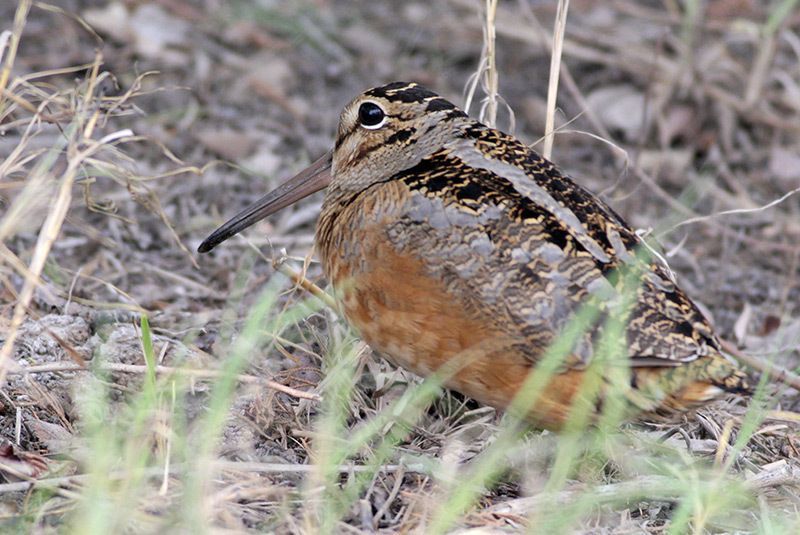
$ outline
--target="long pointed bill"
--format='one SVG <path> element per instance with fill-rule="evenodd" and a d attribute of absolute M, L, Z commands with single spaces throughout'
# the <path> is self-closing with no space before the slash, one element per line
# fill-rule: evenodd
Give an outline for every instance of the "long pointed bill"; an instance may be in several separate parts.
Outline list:
<path fill-rule="evenodd" d="M 261 198 L 225 223 L 204 240 L 198 248 L 198 252 L 203 253 L 209 252 L 220 243 L 266 217 L 322 189 L 328 185 L 331 179 L 331 173 L 332 151 L 331 150 L 308 167 L 291 178 L 271 192 Z"/>

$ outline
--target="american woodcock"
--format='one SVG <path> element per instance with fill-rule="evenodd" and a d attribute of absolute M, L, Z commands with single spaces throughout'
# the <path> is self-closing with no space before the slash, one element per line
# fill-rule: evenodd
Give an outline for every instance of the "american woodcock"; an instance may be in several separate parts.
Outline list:
<path fill-rule="evenodd" d="M 607 388 L 621 389 L 631 409 L 641 412 L 689 409 L 725 393 L 749 391 L 746 376 L 721 354 L 719 341 L 698 308 L 673 281 L 667 268 L 651 255 L 642 255 L 642 241 L 612 209 L 516 138 L 477 122 L 441 96 L 414 83 L 397 82 L 366 91 L 346 106 L 341 115 L 334 150 L 224 224 L 201 244 L 199 252 L 206 252 L 253 223 L 327 186 L 316 232 L 316 243 L 324 270 L 348 320 L 372 348 L 394 363 L 423 376 L 450 365 L 444 385 L 496 408 L 507 408 L 527 377 L 580 311 L 594 305 L 597 319 L 571 339 L 568 353 L 526 415 L 539 426 L 556 429 L 565 425 L 588 368 L 599 352 L 607 317 L 623 317 L 624 344 L 617 345 L 626 380 L 612 383 L 609 363 L 601 372 Z M 624 298 L 624 272 L 636 274 L 630 300 Z M 591 403 L 601 411 L 602 399 Z"/>

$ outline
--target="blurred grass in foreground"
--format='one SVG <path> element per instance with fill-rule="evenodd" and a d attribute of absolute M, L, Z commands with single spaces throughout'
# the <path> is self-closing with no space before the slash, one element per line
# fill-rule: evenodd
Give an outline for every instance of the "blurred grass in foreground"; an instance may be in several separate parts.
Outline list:
<path fill-rule="evenodd" d="M 323 400 L 310 411 L 314 416 L 309 465 L 301 485 L 289 490 L 252 529 L 334 533 L 353 518 L 366 488 L 392 465 L 429 477 L 424 504 L 413 518 L 422 533 L 442 533 L 473 522 L 476 507 L 504 477 L 531 485 L 533 496 L 515 502 L 514 524 L 539 533 L 572 532 L 598 514 L 654 502 L 676 503 L 666 532 L 749 531 L 760 533 L 797 533 L 800 529 L 798 517 L 769 506 L 757 488 L 733 471 L 739 456 L 762 422 L 764 383 L 721 462 L 711 462 L 622 427 L 626 366 L 613 360 L 622 326 L 621 317 L 607 325 L 608 342 L 587 375 L 582 404 L 576 404 L 567 432 L 557 436 L 532 434 L 515 414 L 535 400 L 568 351 L 572 339 L 595 322 L 595 313 L 588 308 L 554 345 L 528 380 L 528 386 L 502 421 L 491 442 L 478 456 L 465 463 L 402 453 L 431 402 L 439 395 L 448 370 L 412 385 L 384 410 L 366 418 L 359 416 L 357 390 L 360 348 L 352 334 L 331 320 L 329 346 L 323 351 L 325 376 L 318 388 Z M 186 376 L 156 376 L 152 331 L 145 315 L 139 320 L 142 354 L 147 370 L 139 389 L 130 389 L 119 400 L 110 387 L 113 377 L 101 368 L 102 354 L 96 355 L 81 389 L 78 447 L 82 484 L 69 490 L 37 489 L 26 499 L 13 527 L 20 532 L 35 531 L 53 523 L 74 533 L 214 531 L 216 518 L 240 498 L 217 495 L 216 480 L 226 466 L 218 459 L 223 430 L 236 394 L 237 378 L 256 355 L 270 351 L 277 336 L 292 340 L 298 330 L 309 328 L 304 319 L 322 309 L 314 297 L 278 306 L 288 281 L 278 273 L 272 277 L 245 315 L 242 329 L 234 329 L 240 302 L 230 303 L 224 316 L 219 377 L 208 380 L 210 391 L 202 415 L 189 423 L 186 412 L 195 384 Z M 32 76 L 7 83 L 13 57 L 7 54 L 0 100 L 0 122 L 9 120 L 12 111 L 27 111 L 28 123 L 17 119 L 5 128 L 25 128 L 20 147 L 0 164 L 0 176 L 25 178 L 25 186 L 0 222 L 0 236 L 5 244 L 25 218 L 46 208 L 47 215 L 29 265 L 3 246 L 3 260 L 27 277 L 11 327 L 12 331 L 23 319 L 71 199 L 72 187 L 104 178 L 130 180 L 121 143 L 139 139 L 124 130 L 98 138 L 95 128 L 118 103 L 101 95 L 96 86 L 108 74 L 100 72 L 100 61 L 64 73 L 89 68 L 89 75 L 69 94 L 47 94 Z M 25 144 L 54 109 L 64 112 L 65 128 L 51 149 L 27 151 Z M 621 388 L 611 389 L 598 425 L 591 424 L 588 413 L 600 391 L 599 377 L 608 365 L 615 371 L 609 376 Z M 251 264 L 242 260 L 233 295 L 243 295 Z M 541 448 L 543 458 L 529 462 L 529 452 Z M 21 24 L 30 3 L 20 2 Z M 4 351 L 2 358 L 8 359 L 13 336 Z M 66 158 L 67 166 L 56 167 L 58 158 Z M 775 12 L 781 12 L 790 2 L 782 2 Z"/>

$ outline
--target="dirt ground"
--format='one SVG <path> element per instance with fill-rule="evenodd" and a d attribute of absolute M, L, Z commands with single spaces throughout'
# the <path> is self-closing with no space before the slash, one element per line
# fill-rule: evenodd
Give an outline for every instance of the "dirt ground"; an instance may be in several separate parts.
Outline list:
<path fill-rule="evenodd" d="M 53 7 L 37 4 L 30 9 L 9 80 L 55 69 L 84 66 L 69 72 L 44 73 L 16 91 L 36 106 L 57 93 L 29 140 L 25 107 L 0 117 L 0 223 L 5 226 L 36 162 L 63 138 L 98 53 L 106 76 L 95 90 L 109 99 L 107 112 L 95 127 L 94 140 L 127 128 L 140 138 L 81 166 L 68 210 L 13 345 L 11 370 L 0 393 L 0 457 L 18 462 L 33 478 L 81 474 L 81 385 L 89 379 L 74 363 L 104 361 L 113 398 L 120 400 L 141 387 L 143 376 L 143 360 L 138 314 L 147 310 L 160 365 L 217 370 L 227 357 L 218 340 L 227 329 L 239 330 L 262 285 L 275 277 L 271 259 L 287 254 L 297 267 L 311 250 L 320 194 L 286 210 L 207 255 L 195 254 L 196 247 L 218 224 L 330 148 L 341 108 L 363 89 L 395 80 L 415 80 L 461 105 L 483 50 L 483 2 L 475 0 L 379 1 L 133 0 L 113 2 L 66 0 Z M 800 360 L 800 11 L 779 12 L 784 2 L 708 0 L 686 13 L 681 2 L 572 1 L 568 18 L 553 157 L 563 170 L 598 194 L 635 227 L 656 236 L 681 284 L 714 322 L 720 337 L 757 361 L 797 372 Z M 326 340 L 345 329 L 330 311 L 320 310 L 293 331 L 295 350 L 272 348 L 252 357 L 244 373 L 256 379 L 239 385 L 217 454 L 225 462 L 308 464 L 314 402 L 263 387 L 264 378 L 313 394 L 323 376 L 320 356 Z M 497 123 L 540 149 L 545 117 L 551 36 L 556 2 L 503 2 L 497 16 L 497 61 L 502 105 Z M 339 527 L 357 532 L 410 530 L 422 524 L 432 478 L 409 470 L 383 474 Z M 459 458 L 466 462 L 492 440 L 495 412 L 450 393 L 438 400 L 391 460 L 396 465 L 404 455 L 442 457 L 466 406 L 473 419 Z M 58 187 L 50 185 L 53 196 L 31 204 L 1 231 L 4 252 L 0 270 L 0 345 L 7 339 L 42 226 Z M 800 474 L 799 391 L 772 380 L 768 408 L 785 416 L 764 421 L 739 464 L 760 470 L 767 465 Z M 281 498 L 231 496 L 211 515 L 214 529 L 302 531 L 289 520 L 278 520 Z M 668 528 L 672 505 L 665 501 L 595 515 L 579 529 L 587 533 L 659 533 Z M 743 400 L 728 400 L 673 424 L 672 434 L 695 445 L 695 454 L 714 456 L 727 419 L 743 414 Z M 514 479 L 491 490 L 459 523 L 462 529 L 520 527 L 500 507 L 530 493 Z M 283 496 L 300 486 L 298 474 L 246 470 L 220 475 L 219 490 L 238 484 Z M 406 377 L 366 351 L 359 389 L 365 417 L 387 402 L 374 396 L 383 384 Z M 0 522 L 17 522 L 29 509 L 29 490 L 0 486 Z M 792 476 L 770 486 L 769 502 L 784 511 L 797 511 L 800 481 Z M 37 528 L 58 528 L 71 499 L 56 495 L 59 502 L 33 522 Z M 199 379 L 186 409 L 188 420 L 207 410 L 208 388 Z M 0 2 L 0 31 L 12 29 L 16 2 Z M 324 288 L 320 267 L 312 261 L 306 276 Z M 282 305 L 305 298 L 301 289 L 283 292 Z M 52 176 L 61 176 L 69 158 L 57 155 Z M 477 117 L 482 94 L 479 86 L 470 114 Z"/>

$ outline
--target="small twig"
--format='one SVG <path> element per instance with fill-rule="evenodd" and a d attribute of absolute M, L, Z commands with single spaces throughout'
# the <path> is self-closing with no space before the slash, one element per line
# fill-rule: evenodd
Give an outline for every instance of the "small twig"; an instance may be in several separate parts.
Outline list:
<path fill-rule="evenodd" d="M 0 484 L 0 494 L 26 491 L 34 487 L 41 488 L 56 488 L 68 485 L 77 485 L 87 480 L 92 476 L 89 474 L 79 474 L 75 475 L 50 478 L 10 483 Z M 108 474 L 108 479 L 123 479 L 131 476 L 129 471 Z M 152 469 L 145 469 L 143 472 L 147 475 L 156 476 L 162 473 L 161 467 L 155 467 Z"/>
<path fill-rule="evenodd" d="M 394 485 L 386 499 L 377 512 L 373 516 L 373 526 L 377 527 L 379 521 L 386 513 L 394 502 L 402 486 L 405 472 L 402 465 L 395 475 Z"/>
<path fill-rule="evenodd" d="M 243 462 L 216 460 L 211 463 L 213 468 L 220 470 L 226 470 L 257 473 L 310 473 L 314 471 L 319 470 L 319 466 L 311 464 L 293 464 L 275 463 Z M 416 473 L 429 473 L 420 465 L 415 465 L 393 464 L 378 466 L 374 466 L 352 465 L 347 464 L 338 466 L 337 470 L 341 473 L 369 473 L 373 472 L 380 473 L 403 473 L 407 472 Z"/>
<path fill-rule="evenodd" d="M 240 462 L 216 460 L 210 462 L 212 469 L 256 473 L 309 473 L 320 468 L 316 465 L 306 464 L 263 463 L 253 462 Z M 33 487 L 42 488 L 49 488 L 80 484 L 90 478 L 91 474 L 79 474 L 77 475 L 67 476 L 0 484 L 0 494 L 27 491 Z M 427 473 L 422 466 L 395 464 L 390 464 L 377 467 L 356 465 L 340 465 L 337 469 L 340 473 L 363 472 L 396 473 Z M 164 476 L 164 467 L 145 468 L 142 472 L 145 476 L 155 477 Z M 107 475 L 110 480 L 130 478 L 130 471 L 118 471 Z M 174 474 L 186 468 L 186 464 L 172 465 L 169 469 L 169 473 Z"/>
<path fill-rule="evenodd" d="M 0 488 L 11 485 L 29 485 L 21 490 L 25 490 L 36 484 L 39 480 L 36 479 L 22 472 L 11 466 L 0 463 L 0 472 L 4 472 L 17 478 L 25 480 L 25 481 L 3 485 L 0 485 Z M 81 497 L 77 494 L 60 488 L 55 488 L 56 492 L 63 497 L 70 499 L 78 499 Z"/>
<path fill-rule="evenodd" d="M 526 515 L 543 506 L 554 506 L 573 503 L 582 496 L 591 495 L 596 505 L 626 503 L 634 503 L 644 497 L 657 497 L 662 500 L 673 499 L 680 499 L 684 491 L 674 478 L 663 476 L 645 476 L 617 483 L 608 484 L 586 489 L 569 490 L 553 493 L 542 493 L 534 496 L 509 500 L 489 508 L 488 511 L 494 514 L 515 514 Z M 748 491 L 758 494 L 765 489 L 783 485 L 796 484 L 800 481 L 800 468 L 788 463 L 784 459 L 761 467 L 761 471 L 746 478 L 743 483 Z"/>
<path fill-rule="evenodd" d="M 338 311 L 337 304 L 333 297 L 328 294 L 318 286 L 309 280 L 301 273 L 294 270 L 286 263 L 287 257 L 283 255 L 273 261 L 273 267 L 291 279 L 294 283 L 318 298 L 334 310 Z"/>
<path fill-rule="evenodd" d="M 772 380 L 786 384 L 799 391 L 800 391 L 800 377 L 792 372 L 778 365 L 752 355 L 749 355 L 739 350 L 733 343 L 723 340 L 721 340 L 723 350 L 744 364 L 762 373 L 767 373 Z"/>
<path fill-rule="evenodd" d="M 669 233 L 682 226 L 704 221 L 721 216 L 737 214 L 747 214 L 760 212 L 771 208 L 781 203 L 791 196 L 800 193 L 800 187 L 789 191 L 780 197 L 762 206 L 751 208 L 741 208 L 726 210 L 712 214 L 693 217 L 676 224 L 663 233 Z"/>
<path fill-rule="evenodd" d="M 783 422 L 800 423 L 800 413 L 784 410 L 772 410 L 764 412 L 764 420 L 775 420 Z"/>
<path fill-rule="evenodd" d="M 260 384 L 272 389 L 285 393 L 294 397 L 318 401 L 322 398 L 318 394 L 302 391 L 271 380 L 260 378 L 252 375 L 240 374 L 236 378 L 240 383 Z M 89 371 L 73 362 L 63 361 L 24 368 L 20 367 L 8 371 L 8 375 L 15 375 L 67 371 Z M 183 375 L 203 379 L 215 378 L 223 375 L 221 371 L 213 370 L 186 368 L 179 368 L 164 366 L 155 366 L 156 374 L 170 374 Z M 135 365 L 116 363 L 100 363 L 97 367 L 103 370 L 126 373 L 143 374 L 147 373 L 147 367 L 143 365 Z"/>

